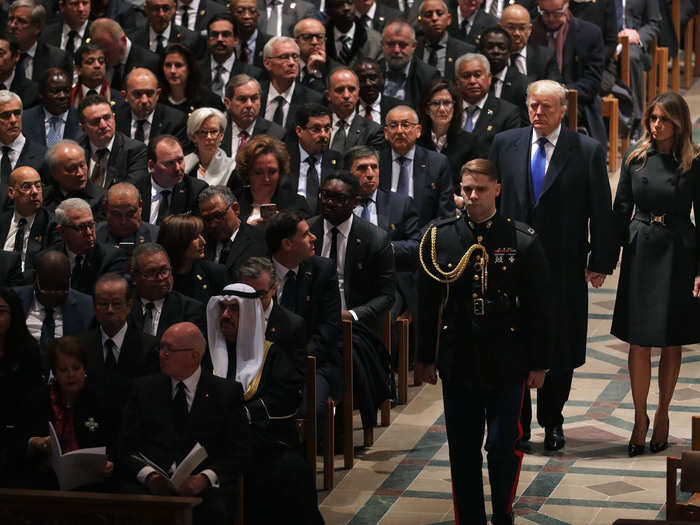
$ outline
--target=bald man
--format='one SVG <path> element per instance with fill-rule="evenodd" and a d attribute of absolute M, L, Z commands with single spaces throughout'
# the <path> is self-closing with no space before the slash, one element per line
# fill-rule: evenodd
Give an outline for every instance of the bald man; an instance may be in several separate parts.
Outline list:
<path fill-rule="evenodd" d="M 120 245 L 128 250 L 138 244 L 156 241 L 159 227 L 142 221 L 142 201 L 138 190 L 134 185 L 125 182 L 116 184 L 109 189 L 103 205 L 105 212 L 106 220 L 99 223 L 96 230 L 96 238 L 98 242 L 116 246 Z"/>
<path fill-rule="evenodd" d="M 148 144 L 151 138 L 165 134 L 174 135 L 180 142 L 184 149 L 189 142 L 186 132 L 186 115 L 181 112 L 158 102 L 161 93 L 156 76 L 149 70 L 145 68 L 135 68 L 129 72 L 126 78 L 125 89 L 121 92 L 127 102 L 115 111 L 117 130 L 123 133 L 134 140 Z"/>
<path fill-rule="evenodd" d="M 173 324 L 162 334 L 159 357 L 161 373 L 137 379 L 134 384 L 131 396 L 124 409 L 120 438 L 121 463 L 124 467 L 124 490 L 130 492 L 166 495 L 197 496 L 204 500 L 193 511 L 193 523 L 200 525 L 231 523 L 234 515 L 233 505 L 236 500 L 233 490 L 234 480 L 245 470 L 251 454 L 249 426 L 242 413 L 243 393 L 240 383 L 215 376 L 203 370 L 201 364 L 206 342 L 200 330 L 191 322 Z M 135 456 L 142 454 L 167 471 L 174 464 L 179 464 L 197 443 L 206 449 L 207 457 L 179 486 L 174 487 L 158 472 Z"/>
<path fill-rule="evenodd" d="M 512 40 L 511 60 L 510 65 L 517 67 L 521 74 L 527 76 L 528 84 L 535 81 L 547 79 L 561 82 L 561 74 L 557 65 L 555 50 L 550 48 L 528 43 L 532 28 L 531 18 L 527 9 L 519 4 L 512 4 L 504 9 L 499 25 L 508 32 Z"/>

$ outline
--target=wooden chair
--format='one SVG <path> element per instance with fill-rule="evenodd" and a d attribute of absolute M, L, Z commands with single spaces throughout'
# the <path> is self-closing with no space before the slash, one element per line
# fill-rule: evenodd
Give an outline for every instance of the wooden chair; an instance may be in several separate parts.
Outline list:
<path fill-rule="evenodd" d="M 297 425 L 303 438 L 307 461 L 315 473 L 316 469 L 317 434 L 316 421 L 316 406 L 317 402 L 316 387 L 316 356 L 306 355 L 305 388 L 306 397 L 305 409 L 306 417 L 297 419 Z M 314 484 L 316 477 L 314 475 Z"/>
<path fill-rule="evenodd" d="M 685 89 L 689 89 L 691 85 L 694 72 L 693 69 L 693 48 L 695 28 L 695 17 L 691 17 L 687 24 L 684 35 L 684 85 Z"/>
<path fill-rule="evenodd" d="M 576 90 L 568 89 L 567 92 L 567 97 L 568 115 L 567 113 L 568 127 L 573 131 L 578 131 L 578 94 Z"/>
<path fill-rule="evenodd" d="M 693 26 L 699 30 L 695 31 L 694 38 L 694 53 L 695 57 L 700 57 L 700 12 L 693 17 Z M 694 69 L 694 76 L 700 76 L 700 59 L 695 60 Z"/>
<path fill-rule="evenodd" d="M 391 352 L 391 328 L 392 330 L 391 314 L 390 310 L 382 313 L 379 319 L 379 324 L 380 334 L 382 342 L 389 353 Z M 390 399 L 385 399 L 380 408 L 381 414 L 380 422 L 381 426 L 389 426 L 391 417 L 391 403 Z M 364 446 L 367 447 L 372 446 L 374 442 L 374 430 L 373 426 L 368 428 L 363 428 L 364 440 Z"/>
<path fill-rule="evenodd" d="M 655 39 L 650 46 L 650 51 L 652 58 L 652 66 L 647 76 L 647 104 L 659 94 L 665 92 L 668 88 L 668 48 L 658 46 Z"/>
<path fill-rule="evenodd" d="M 608 135 L 609 139 L 608 158 L 609 171 L 617 171 L 618 149 L 618 130 L 619 102 L 617 98 L 611 94 L 602 97 L 602 116 L 608 118 Z M 627 142 L 629 142 L 629 138 L 626 138 Z"/>
<path fill-rule="evenodd" d="M 700 492 L 693 493 L 687 503 L 681 503 L 677 502 L 676 494 L 677 482 L 677 473 L 682 467 L 682 459 L 677 457 L 669 456 L 667 460 L 666 495 L 666 520 L 692 521 L 697 523 L 700 519 Z M 700 452 L 700 416 L 693 416 L 692 421 L 692 428 L 691 451 Z"/>
<path fill-rule="evenodd" d="M 408 395 L 409 351 L 410 314 L 406 312 L 399 316 L 396 321 L 397 327 L 397 337 L 398 369 L 397 399 L 399 403 L 404 404 L 407 402 Z"/>
<path fill-rule="evenodd" d="M 680 75 L 680 45 L 682 41 L 680 31 L 680 0 L 672 0 L 671 11 L 671 19 L 678 44 L 678 50 L 674 58 L 673 56 L 671 72 L 671 83 L 673 92 L 680 93 L 681 76 Z"/>

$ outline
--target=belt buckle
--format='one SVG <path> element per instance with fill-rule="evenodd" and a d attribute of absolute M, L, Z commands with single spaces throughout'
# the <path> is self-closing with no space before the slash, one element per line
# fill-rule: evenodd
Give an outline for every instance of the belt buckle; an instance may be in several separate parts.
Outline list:
<path fill-rule="evenodd" d="M 485 303 L 483 298 L 476 298 L 474 299 L 473 300 L 473 311 L 474 315 L 479 316 L 483 316 L 485 313 Z"/>
<path fill-rule="evenodd" d="M 654 223 L 659 224 L 663 226 L 666 226 L 665 221 L 665 214 L 658 215 L 652 214 L 651 215 L 651 223 Z"/>

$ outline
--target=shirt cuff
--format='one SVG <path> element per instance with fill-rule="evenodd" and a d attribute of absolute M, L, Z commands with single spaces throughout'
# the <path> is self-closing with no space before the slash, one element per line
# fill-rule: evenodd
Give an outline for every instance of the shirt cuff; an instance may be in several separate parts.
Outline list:
<path fill-rule="evenodd" d="M 355 321 L 358 321 L 359 319 L 357 315 L 354 311 L 355 310 L 349 310 L 349 312 L 352 316 Z"/>
<path fill-rule="evenodd" d="M 152 467 L 147 465 L 142 468 L 137 474 L 137 481 L 143 485 L 145 485 L 146 484 L 146 480 L 151 473 L 156 472 L 158 471 Z"/>
<path fill-rule="evenodd" d="M 199 473 L 207 477 L 210 483 L 211 487 L 215 488 L 219 487 L 217 474 L 212 470 L 210 469 L 206 469 Z"/>

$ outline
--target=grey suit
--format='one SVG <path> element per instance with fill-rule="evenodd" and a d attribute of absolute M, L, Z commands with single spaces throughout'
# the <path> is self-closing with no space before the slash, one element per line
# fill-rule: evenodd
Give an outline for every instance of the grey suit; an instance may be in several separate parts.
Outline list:
<path fill-rule="evenodd" d="M 346 139 L 344 148 L 337 146 L 332 149 L 344 154 L 349 149 L 355 146 L 362 145 L 368 145 L 381 150 L 385 144 L 383 129 L 380 125 L 355 113 L 346 132 Z"/>
<path fill-rule="evenodd" d="M 318 10 L 313 4 L 303 0 L 284 0 L 281 11 L 282 13 L 281 35 L 274 36 L 292 36 L 293 32 L 293 28 L 297 22 L 305 18 L 314 18 L 323 21 L 322 17 Z M 266 32 L 268 18 L 267 13 L 267 9 L 265 0 L 258 0 L 257 4 L 260 15 L 258 23 L 258 30 L 262 32 Z"/>

